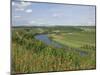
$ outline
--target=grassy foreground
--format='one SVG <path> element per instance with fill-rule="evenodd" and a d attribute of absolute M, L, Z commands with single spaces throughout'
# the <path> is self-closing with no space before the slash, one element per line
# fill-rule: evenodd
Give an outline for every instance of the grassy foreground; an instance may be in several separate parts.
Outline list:
<path fill-rule="evenodd" d="M 93 28 L 89 30 L 89 27 L 87 30 L 83 30 L 85 29 L 84 27 L 83 29 L 81 27 L 77 28 L 69 27 L 71 28 L 64 27 L 60 28 L 54 27 L 56 28 L 12 28 L 12 72 L 13 74 L 20 73 L 27 73 L 44 72 L 56 71 L 73 70 L 91 69 L 95 69 L 96 67 L 96 61 L 95 56 L 96 52 L 95 47 L 95 30 L 93 30 Z M 42 33 L 48 33 L 48 34 L 51 38 L 51 39 L 64 45 L 66 46 L 63 48 L 56 48 L 53 46 L 46 45 L 46 44 L 39 40 L 35 39 L 35 35 L 39 34 Z M 87 52 L 87 55 L 83 56 L 81 56 L 79 52 L 74 50 L 77 48 L 79 48 L 79 49 L 84 51 Z M 83 33 L 81 30 L 81 29 L 84 31 Z M 49 33 L 53 33 L 54 34 L 49 34 Z M 67 30 L 68 29 L 70 30 Z"/>

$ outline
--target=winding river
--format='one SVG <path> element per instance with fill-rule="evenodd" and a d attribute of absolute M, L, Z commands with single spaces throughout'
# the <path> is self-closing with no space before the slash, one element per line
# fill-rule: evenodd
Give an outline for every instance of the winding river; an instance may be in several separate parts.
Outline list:
<path fill-rule="evenodd" d="M 35 38 L 44 42 L 45 44 L 50 45 L 51 45 L 58 48 L 62 48 L 62 46 L 60 44 L 53 41 L 46 35 L 48 34 L 39 34 L 41 35 L 36 35 Z"/>
<path fill-rule="evenodd" d="M 53 46 L 57 48 L 60 48 L 65 47 L 60 44 L 51 40 L 48 36 L 47 34 L 40 34 L 35 36 L 36 39 L 44 42 L 45 44 Z M 83 56 L 87 55 L 87 52 L 79 50 L 80 49 L 75 49 L 76 51 L 80 53 L 81 56 Z"/>

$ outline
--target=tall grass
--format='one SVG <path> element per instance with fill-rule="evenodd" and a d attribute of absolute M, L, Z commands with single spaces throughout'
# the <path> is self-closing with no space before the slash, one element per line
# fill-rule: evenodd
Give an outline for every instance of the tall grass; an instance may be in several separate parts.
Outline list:
<path fill-rule="evenodd" d="M 28 31 L 24 29 L 16 29 L 11 32 L 13 32 L 12 35 L 12 72 L 13 74 L 20 73 L 29 73 L 40 72 L 57 71 L 72 70 L 89 69 L 94 69 L 96 65 L 95 62 L 95 51 L 93 51 L 89 54 L 85 55 L 87 56 L 82 56 L 77 52 L 73 49 L 74 50 L 70 50 L 73 48 L 67 48 L 69 47 L 63 48 L 56 48 L 52 46 L 49 46 L 38 40 L 37 40 L 34 38 L 35 34 L 31 32 L 28 29 Z M 85 46 L 81 47 L 84 48 L 84 47 Z"/>

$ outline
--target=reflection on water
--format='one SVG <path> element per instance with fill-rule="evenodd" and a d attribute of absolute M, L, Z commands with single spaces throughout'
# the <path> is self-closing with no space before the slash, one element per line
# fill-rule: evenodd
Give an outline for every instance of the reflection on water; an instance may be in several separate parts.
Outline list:
<path fill-rule="evenodd" d="M 44 42 L 45 44 L 54 46 L 54 47 L 58 48 L 62 48 L 63 46 L 60 44 L 51 40 L 46 34 L 39 34 L 41 35 L 36 35 L 35 38 Z M 80 55 L 83 56 L 87 55 L 87 52 L 82 51 L 78 49 L 74 49 L 78 52 L 79 52 Z"/>
<path fill-rule="evenodd" d="M 52 45 L 58 48 L 59 48 L 63 47 L 59 44 L 49 39 L 47 35 L 45 34 L 39 34 L 41 35 L 36 35 L 35 38 L 42 41 L 46 44 L 48 45 Z"/>

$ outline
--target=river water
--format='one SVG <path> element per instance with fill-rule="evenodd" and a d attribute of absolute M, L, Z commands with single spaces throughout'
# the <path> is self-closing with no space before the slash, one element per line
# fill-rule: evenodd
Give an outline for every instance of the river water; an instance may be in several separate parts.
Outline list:
<path fill-rule="evenodd" d="M 48 45 L 49 45 L 53 46 L 57 48 L 60 48 L 65 47 L 60 44 L 51 40 L 48 36 L 47 34 L 40 34 L 35 36 L 36 39 L 41 41 Z M 78 51 L 80 55 L 83 56 L 87 55 L 87 52 L 82 51 L 78 49 L 76 49 L 77 53 Z"/>
<path fill-rule="evenodd" d="M 62 48 L 63 47 L 59 44 L 53 41 L 45 34 L 39 34 L 41 35 L 36 35 L 35 38 L 44 42 L 45 44 L 54 46 L 58 48 Z"/>

